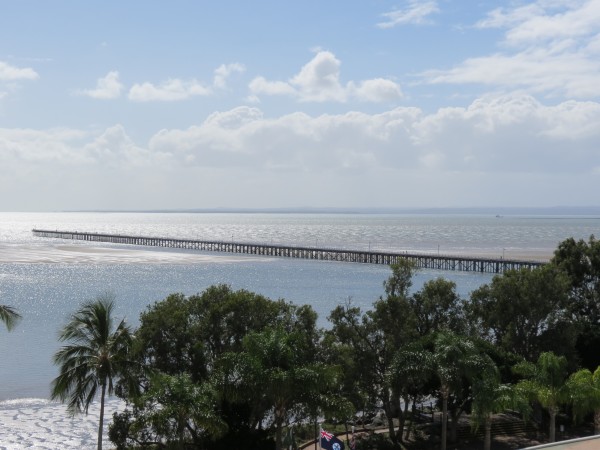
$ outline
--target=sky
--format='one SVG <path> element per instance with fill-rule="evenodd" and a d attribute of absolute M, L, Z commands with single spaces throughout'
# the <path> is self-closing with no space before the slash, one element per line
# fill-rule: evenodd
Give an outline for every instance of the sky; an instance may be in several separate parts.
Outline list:
<path fill-rule="evenodd" d="M 600 0 L 471 0 L 304 0 L 300 2 L 262 0 L 160 1 L 0 0 L 0 211 L 127 210 L 213 208 L 292 208 L 296 207 L 389 208 L 600 206 Z"/>

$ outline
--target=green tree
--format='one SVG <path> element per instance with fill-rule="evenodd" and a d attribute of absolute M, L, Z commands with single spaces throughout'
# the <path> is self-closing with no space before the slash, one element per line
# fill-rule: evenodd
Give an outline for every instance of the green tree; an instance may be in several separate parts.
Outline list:
<path fill-rule="evenodd" d="M 67 325 L 62 329 L 59 340 L 68 344 L 61 347 L 54 357 L 54 363 L 59 366 L 59 375 L 52 382 L 51 398 L 64 402 L 68 400 L 68 407 L 71 413 L 82 412 L 87 413 L 90 405 L 100 389 L 100 413 L 98 431 L 98 449 L 102 449 L 102 439 L 104 415 L 105 396 L 113 394 L 115 379 L 127 376 L 127 369 L 130 364 L 131 332 L 124 320 L 115 325 L 115 320 L 113 316 L 114 302 L 108 298 L 99 298 L 94 301 L 86 303 L 72 315 Z"/>
<path fill-rule="evenodd" d="M 600 434 L 600 365 L 593 373 L 588 369 L 582 369 L 572 374 L 568 380 L 568 390 L 571 397 L 572 405 L 575 417 L 578 418 L 590 412 L 594 412 L 594 434 Z"/>
<path fill-rule="evenodd" d="M 537 401 L 541 406 L 547 410 L 550 417 L 549 434 L 549 441 L 555 442 L 555 428 L 556 416 L 558 413 L 561 405 L 569 401 L 569 387 L 567 383 L 567 359 L 563 356 L 558 356 L 551 352 L 544 352 L 539 357 L 536 363 L 524 362 L 515 366 L 515 372 L 527 378 L 517 383 L 516 388 L 525 396 L 531 400 Z"/>
<path fill-rule="evenodd" d="M 425 348 L 420 341 L 408 345 L 398 350 L 394 357 L 391 365 L 389 374 L 392 391 L 395 395 L 399 395 L 402 399 L 404 404 L 404 410 L 399 413 L 399 430 L 404 429 L 406 420 L 409 414 L 409 404 L 414 406 L 424 397 L 431 392 L 428 388 L 435 374 L 435 368 L 432 353 Z M 410 426 L 406 431 L 405 439 L 408 439 L 410 432 Z"/>
<path fill-rule="evenodd" d="M 447 440 L 447 430 L 448 402 L 450 395 L 462 389 L 463 380 L 472 378 L 476 373 L 480 372 L 493 363 L 487 355 L 481 353 L 473 341 L 463 336 L 448 332 L 441 332 L 435 337 L 433 356 L 435 371 L 440 383 L 440 394 L 442 402 L 442 435 L 441 440 L 442 450 L 446 450 Z"/>
<path fill-rule="evenodd" d="M 316 326 L 317 315 L 309 305 L 298 306 L 283 300 L 273 300 L 245 290 L 232 290 L 228 285 L 216 285 L 208 288 L 200 294 L 189 296 L 174 294 L 148 308 L 141 316 L 134 343 L 135 355 L 139 364 L 161 374 L 177 378 L 181 376 L 189 377 L 197 392 L 206 392 L 205 387 L 210 385 L 215 391 L 214 414 L 226 424 L 226 432 L 218 437 L 206 430 L 199 416 L 190 415 L 186 430 L 180 439 L 193 440 L 197 445 L 215 449 L 228 448 L 237 441 L 244 441 L 247 448 L 269 448 L 273 442 L 263 429 L 269 414 L 267 402 L 255 388 L 258 384 L 254 364 L 241 364 L 249 359 L 248 336 L 260 335 L 274 329 L 280 330 L 283 335 L 294 336 L 294 364 L 315 360 L 321 336 Z M 148 420 L 154 408 L 168 409 L 177 405 L 160 404 L 161 401 L 174 402 L 175 397 L 155 396 L 155 403 L 139 402 L 125 389 L 121 394 L 134 408 L 116 418 L 120 429 L 114 431 L 120 442 L 136 442 L 140 444 L 154 442 L 156 431 Z M 142 393 L 157 392 L 159 379 L 140 374 Z M 226 369 L 228 363 L 235 364 L 229 373 Z M 239 395 L 233 395 L 236 386 Z"/>
<path fill-rule="evenodd" d="M 281 329 L 268 329 L 262 332 L 252 333 L 245 338 L 242 352 L 226 354 L 221 361 L 224 371 L 224 393 L 231 393 L 234 401 L 244 400 L 261 410 L 257 415 L 261 423 L 265 423 L 268 417 L 272 417 L 276 446 L 277 450 L 282 450 L 284 425 L 292 418 L 298 419 L 302 417 L 305 411 L 312 411 L 318 408 L 326 412 L 331 412 L 332 402 L 328 391 L 336 385 L 339 373 L 335 367 L 328 366 L 315 360 L 315 355 L 305 353 L 304 335 L 296 332 L 289 333 Z"/>
<path fill-rule="evenodd" d="M 403 429 L 395 430 L 393 419 L 403 412 L 400 408 L 400 393 L 396 391 L 389 374 L 394 357 L 399 349 L 416 340 L 417 336 L 414 324 L 414 316 L 405 295 L 392 295 L 374 302 L 373 309 L 364 313 L 358 308 L 348 303 L 337 307 L 331 312 L 329 319 L 333 326 L 328 333 L 337 342 L 343 354 L 345 348 L 352 352 L 352 364 L 347 372 L 356 375 L 359 389 L 375 403 L 380 403 L 386 414 L 390 438 L 396 447 L 402 439 Z M 406 291 L 394 289 L 396 293 Z"/>
<path fill-rule="evenodd" d="M 417 330 L 420 336 L 427 336 L 433 333 L 445 330 L 460 333 L 466 332 L 463 307 L 463 303 L 456 291 L 456 283 L 442 278 L 437 278 L 426 282 L 421 290 L 420 290 L 408 298 L 415 315 Z"/>
<path fill-rule="evenodd" d="M 570 309 L 582 319 L 595 323 L 600 323 L 600 242 L 592 234 L 587 243 L 583 240 L 576 241 L 572 238 L 567 239 L 558 245 L 551 262 L 563 271 L 569 279 L 571 290 L 571 300 Z"/>
<path fill-rule="evenodd" d="M 580 329 L 577 338 L 576 347 L 578 356 L 583 366 L 592 370 L 600 365 L 600 357 L 596 349 L 600 346 L 600 242 L 592 235 L 587 242 L 583 240 L 576 241 L 572 238 L 567 239 L 559 244 L 550 263 L 565 274 L 569 283 L 569 294 L 568 311 L 574 318 Z"/>
<path fill-rule="evenodd" d="M 11 331 L 21 318 L 21 315 L 17 312 L 15 308 L 10 306 L 4 305 L 0 305 L 0 322 L 4 323 L 4 324 L 9 331 Z"/>
<path fill-rule="evenodd" d="M 236 352 L 241 350 L 243 341 L 247 334 L 265 329 L 279 324 L 287 330 L 301 330 L 314 342 L 317 338 L 316 329 L 316 313 L 308 306 L 297 306 L 281 300 L 273 301 L 261 295 L 244 290 L 233 290 L 230 286 L 222 284 L 211 286 L 198 295 L 186 296 L 182 294 L 173 294 L 149 307 L 140 317 L 140 326 L 136 333 L 136 352 L 145 365 L 168 374 L 189 373 L 195 382 L 206 380 L 221 355 L 227 352 Z"/>
<path fill-rule="evenodd" d="M 198 384 L 193 382 L 189 374 L 169 375 L 157 373 L 151 375 L 150 389 L 142 395 L 136 403 L 140 405 L 144 404 L 142 422 L 149 424 L 158 442 L 175 443 L 177 448 L 183 450 L 190 439 L 197 445 L 201 442 L 201 438 L 207 436 L 211 439 L 219 437 L 227 431 L 227 425 L 217 413 L 217 394 L 209 383 Z"/>
<path fill-rule="evenodd" d="M 517 354 L 527 360 L 533 361 L 544 351 L 554 350 L 558 353 L 568 355 L 574 354 L 576 331 L 566 311 L 566 305 L 568 284 L 564 276 L 554 267 L 548 265 L 533 269 L 510 270 L 503 274 L 494 277 L 491 284 L 482 286 L 472 293 L 470 303 L 466 306 L 468 322 L 475 328 L 475 333 L 507 351 Z"/>
<path fill-rule="evenodd" d="M 416 264 L 407 259 L 401 259 L 389 266 L 393 274 L 383 283 L 385 292 L 387 297 L 408 297 L 409 291 L 412 285 L 412 279 L 416 270 Z"/>
<path fill-rule="evenodd" d="M 530 409 L 528 401 L 520 396 L 518 392 L 513 386 L 501 383 L 500 374 L 495 364 L 485 366 L 483 370 L 474 377 L 472 384 L 473 396 L 471 418 L 476 429 L 483 424 L 484 428 L 484 450 L 490 450 L 491 446 L 491 438 L 492 418 L 493 414 L 501 412 L 508 409 L 519 411 L 525 415 L 529 414 Z"/>

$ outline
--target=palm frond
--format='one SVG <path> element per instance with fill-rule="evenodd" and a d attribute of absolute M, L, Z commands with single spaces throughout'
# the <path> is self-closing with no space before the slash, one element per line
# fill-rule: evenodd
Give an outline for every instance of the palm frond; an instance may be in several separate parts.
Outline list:
<path fill-rule="evenodd" d="M 14 307 L 9 306 L 5 305 L 0 305 L 0 322 L 4 323 L 8 330 L 11 331 L 18 322 L 22 317 L 17 311 Z"/>

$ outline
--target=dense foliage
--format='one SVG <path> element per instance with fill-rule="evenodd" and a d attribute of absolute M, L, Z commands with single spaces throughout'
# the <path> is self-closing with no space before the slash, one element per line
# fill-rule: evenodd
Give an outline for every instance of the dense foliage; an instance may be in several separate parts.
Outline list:
<path fill-rule="evenodd" d="M 365 312 L 348 301 L 332 310 L 328 318 L 330 325 L 325 331 L 317 327 L 317 315 L 309 305 L 300 306 L 223 285 L 213 286 L 194 296 L 173 294 L 144 311 L 131 348 L 136 364 L 130 374 L 138 383 L 122 383 L 117 391 L 128 403 L 127 411 L 115 415 L 110 431 L 111 440 L 120 448 L 152 445 L 174 448 L 218 449 L 235 448 L 242 441 L 247 449 L 280 449 L 290 444 L 289 426 L 324 418 L 346 424 L 356 420 L 353 412 L 383 410 L 389 448 L 398 448 L 415 437 L 416 407 L 433 403 L 450 421 L 444 421 L 438 439 L 440 448 L 457 439 L 458 418 L 468 412 L 476 429 L 482 425 L 486 433 L 485 448 L 489 448 L 492 415 L 509 408 L 526 416 L 534 409 L 547 412 L 549 440 L 554 439 L 555 419 L 560 411 L 573 412 L 576 419 L 596 411 L 600 429 L 600 390 L 597 378 L 600 356 L 595 349 L 600 341 L 600 243 L 592 237 L 588 242 L 569 239 L 560 244 L 551 262 L 539 268 L 505 272 L 472 293 L 470 299 L 461 299 L 453 283 L 442 278 L 429 281 L 417 290 L 411 289 L 415 267 L 404 260 L 392 266 L 390 278 L 384 282 L 383 295 Z"/>

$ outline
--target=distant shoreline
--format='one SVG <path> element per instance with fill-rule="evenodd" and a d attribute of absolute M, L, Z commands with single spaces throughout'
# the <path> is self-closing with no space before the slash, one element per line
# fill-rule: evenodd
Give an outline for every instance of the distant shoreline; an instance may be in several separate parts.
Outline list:
<path fill-rule="evenodd" d="M 410 214 L 429 215 L 487 215 L 499 218 L 505 216 L 549 216 L 558 218 L 568 216 L 591 216 L 590 219 L 600 219 L 600 206 L 583 206 L 577 207 L 557 206 L 555 207 L 458 207 L 436 208 L 402 208 L 380 207 L 359 207 L 355 208 L 337 207 L 300 207 L 278 208 L 195 208 L 183 209 L 179 208 L 171 209 L 104 209 L 72 210 L 58 211 L 68 213 L 188 213 L 211 214 L 219 213 L 246 214 L 373 214 Z"/>

